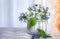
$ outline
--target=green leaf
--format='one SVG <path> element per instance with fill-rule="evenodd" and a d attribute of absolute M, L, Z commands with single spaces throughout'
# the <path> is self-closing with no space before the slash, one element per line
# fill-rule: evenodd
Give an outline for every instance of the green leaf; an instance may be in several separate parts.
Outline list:
<path fill-rule="evenodd" d="M 41 29 L 36 29 L 39 31 L 37 32 L 41 34 L 41 37 L 52 37 L 46 33 L 45 32 L 45 31 Z"/>
<path fill-rule="evenodd" d="M 38 10 L 39 14 L 41 11 L 39 8 Z"/>
<path fill-rule="evenodd" d="M 30 11 L 32 11 L 32 8 L 30 7 L 27 9 Z"/>
<path fill-rule="evenodd" d="M 37 29 L 40 34 L 41 32 L 42 36 L 45 36 L 46 35 L 44 31 L 41 29 Z"/>
<path fill-rule="evenodd" d="M 21 13 L 21 15 L 19 17 L 19 21 L 23 21 L 27 20 L 27 16 L 23 13 Z"/>
<path fill-rule="evenodd" d="M 30 17 L 29 24 L 29 29 L 31 29 L 37 22 L 37 21 L 36 17 L 32 17 L 31 19 Z"/>
<path fill-rule="evenodd" d="M 51 36 L 47 34 L 46 33 L 46 37 L 53 37 Z"/>
<path fill-rule="evenodd" d="M 46 19 L 46 15 L 41 15 L 41 21 L 45 20 Z"/>

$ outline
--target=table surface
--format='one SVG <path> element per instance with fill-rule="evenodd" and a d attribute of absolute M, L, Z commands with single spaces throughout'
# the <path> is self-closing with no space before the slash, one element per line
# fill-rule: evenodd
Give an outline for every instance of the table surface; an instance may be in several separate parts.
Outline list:
<path fill-rule="evenodd" d="M 27 32 L 27 29 L 25 28 L 0 28 L 0 39 L 31 39 L 31 34 L 30 36 Z M 58 35 L 54 35 L 56 36 L 52 36 L 52 38 L 47 38 L 50 39 L 60 39 L 60 36 Z"/>

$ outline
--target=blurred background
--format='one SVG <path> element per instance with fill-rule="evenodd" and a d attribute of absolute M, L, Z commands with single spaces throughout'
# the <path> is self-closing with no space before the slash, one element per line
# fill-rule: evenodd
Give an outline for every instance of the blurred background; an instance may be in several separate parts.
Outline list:
<path fill-rule="evenodd" d="M 56 12 L 56 0 L 0 0 L 0 28 L 26 28 L 27 27 L 26 23 L 20 22 L 19 19 L 20 13 L 23 12 L 27 11 L 27 9 L 28 7 L 33 5 L 34 4 L 40 4 L 46 7 L 49 7 L 50 17 L 49 21 L 48 19 L 49 26 L 47 27 L 48 33 L 50 33 L 54 35 L 57 35 L 55 34 L 59 35 L 55 24 L 56 22 L 56 16 L 55 18 Z"/>
<path fill-rule="evenodd" d="M 19 21 L 19 17 L 21 12 L 23 12 L 27 11 L 27 8 L 32 5 L 35 4 L 35 0 L 0 0 L 0 27 L 26 27 L 26 24 Z M 43 4 L 43 1 L 42 0 L 38 0 L 38 3 Z M 23 26 L 23 24 L 24 24 L 24 25 Z"/>
<path fill-rule="evenodd" d="M 19 19 L 20 13 L 23 12 L 27 11 L 27 9 L 28 7 L 33 5 L 34 4 L 40 4 L 46 7 L 50 7 L 49 8 L 50 13 L 52 13 L 51 16 L 52 19 L 52 16 L 54 21 L 54 17 L 53 17 L 55 13 L 54 14 L 55 4 L 55 0 L 54 1 L 50 0 L 45 1 L 47 0 L 0 0 L 0 27 L 25 27 L 25 23 L 20 22 Z M 50 20 L 50 22 L 51 22 L 51 21 Z M 23 26 L 23 24 L 24 24 L 24 25 Z"/>
<path fill-rule="evenodd" d="M 56 16 L 55 18 L 56 11 L 55 13 L 56 5 L 56 0 L 51 1 L 53 0 L 46 0 L 48 1 L 44 0 L 0 0 L 0 27 L 13 27 L 20 28 L 27 27 L 26 23 L 22 22 L 19 21 L 19 17 L 21 12 L 23 12 L 27 11 L 27 9 L 28 7 L 33 5 L 36 4 L 40 4 L 46 7 L 49 7 L 50 17 L 49 21 L 48 19 L 48 25 L 49 23 L 48 27 L 48 31 L 52 29 L 55 30 L 56 24 L 55 26 L 56 20 Z"/>

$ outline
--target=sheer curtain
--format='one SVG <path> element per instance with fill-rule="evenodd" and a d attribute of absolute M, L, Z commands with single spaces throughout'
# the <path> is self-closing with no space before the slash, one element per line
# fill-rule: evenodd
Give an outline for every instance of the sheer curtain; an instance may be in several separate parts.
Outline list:
<path fill-rule="evenodd" d="M 32 5 L 38 3 L 43 4 L 41 3 L 44 3 L 40 0 L 13 0 L 13 24 L 14 26 L 12 27 L 21 27 L 19 28 L 23 27 L 27 27 L 26 23 L 20 22 L 18 18 L 21 12 L 23 12 L 27 11 L 27 8 Z M 38 2 L 38 1 L 39 1 L 40 2 Z"/>
<path fill-rule="evenodd" d="M 27 9 L 29 5 L 30 7 L 33 3 L 33 1 L 31 0 L 0 0 L 0 27 L 22 27 L 20 26 L 24 27 L 26 24 L 25 23 L 21 23 L 19 20 L 19 18 L 18 18 L 21 12 L 25 12 Z M 23 26 L 23 24 L 24 24 L 24 25 Z"/>
<path fill-rule="evenodd" d="M 13 0 L 13 24 L 14 26 L 12 27 L 17 27 L 22 28 L 23 27 L 27 27 L 26 23 L 22 22 L 19 21 L 20 12 L 21 13 L 27 11 L 27 8 L 35 3 L 34 2 L 33 0 Z"/>
<path fill-rule="evenodd" d="M 41 2 L 39 3 L 43 3 L 39 0 L 34 1 L 36 0 L 0 0 L 0 27 L 26 27 L 26 23 L 20 22 L 18 16 L 19 18 L 19 16 L 21 12 L 25 12 L 29 6 L 30 6 L 36 3 L 37 1 L 37 3 Z M 23 26 L 23 24 L 24 24 L 24 25 Z M 39 1 L 39 2 L 38 2 L 38 1 Z"/>
<path fill-rule="evenodd" d="M 0 27 L 5 27 L 12 26 L 12 10 L 13 12 L 12 7 L 12 0 L 0 0 Z M 10 16 L 11 16 L 11 17 L 10 18 Z"/>

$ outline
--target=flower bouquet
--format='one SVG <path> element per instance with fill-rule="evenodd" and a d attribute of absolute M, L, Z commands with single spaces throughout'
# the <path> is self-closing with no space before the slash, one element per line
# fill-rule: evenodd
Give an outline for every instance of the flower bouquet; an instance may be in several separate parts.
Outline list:
<path fill-rule="evenodd" d="M 37 38 L 39 39 L 41 37 L 46 38 L 47 37 L 51 37 L 51 36 L 47 34 L 44 30 L 39 28 L 39 27 L 36 29 L 36 31 L 31 32 L 33 28 L 37 23 L 38 21 L 38 26 L 41 26 L 40 23 L 40 22 L 44 22 L 49 19 L 50 13 L 48 11 L 48 7 L 45 7 L 39 4 L 36 4 L 34 5 L 30 7 L 29 7 L 27 12 L 24 12 L 20 14 L 19 19 L 21 21 L 23 21 L 27 23 L 27 28 L 30 34 L 32 34 L 32 39 Z"/>

